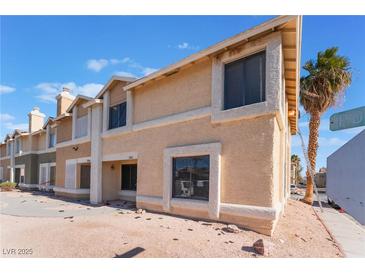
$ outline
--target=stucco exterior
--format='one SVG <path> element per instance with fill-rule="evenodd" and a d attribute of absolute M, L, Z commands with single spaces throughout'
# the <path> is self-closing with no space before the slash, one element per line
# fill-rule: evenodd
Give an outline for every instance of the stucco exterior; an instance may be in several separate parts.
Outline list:
<path fill-rule="evenodd" d="M 133 92 L 134 109 L 133 116 L 133 122 L 138 123 L 178 113 L 203 107 L 210 106 L 211 100 L 211 62 L 206 60 L 171 76 L 162 81 L 151 83 L 138 89 Z"/>
<path fill-rule="evenodd" d="M 56 177 L 56 186 L 59 187 L 64 187 L 65 179 L 65 170 L 66 160 L 73 159 L 83 158 L 86 157 L 90 157 L 90 142 L 86 142 L 88 143 L 85 143 L 73 146 L 69 146 L 60 148 L 57 148 L 56 153 L 56 164 L 57 168 Z M 74 149 L 74 147 L 77 147 L 77 150 Z"/>

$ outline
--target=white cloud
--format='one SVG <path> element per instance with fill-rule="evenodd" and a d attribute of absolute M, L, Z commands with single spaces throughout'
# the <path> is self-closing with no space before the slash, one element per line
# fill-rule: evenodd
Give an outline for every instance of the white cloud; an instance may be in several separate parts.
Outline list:
<path fill-rule="evenodd" d="M 16 118 L 11 115 L 6 113 L 0 113 L 0 122 L 7 122 L 15 119 Z"/>
<path fill-rule="evenodd" d="M 63 83 L 51 82 L 39 83 L 35 88 L 41 93 L 35 97 L 39 99 L 44 102 L 56 102 L 55 98 L 62 88 L 62 87 L 66 87 L 71 90 L 72 94 L 75 95 L 81 94 L 86 96 L 93 97 L 102 89 L 103 85 L 95 83 L 89 83 L 82 85 L 78 85 L 73 82 Z"/>
<path fill-rule="evenodd" d="M 176 48 L 182 50 L 198 50 L 199 48 L 199 46 L 191 45 L 187 42 L 183 42 L 179 44 L 178 44 Z"/>
<path fill-rule="evenodd" d="M 14 92 L 16 89 L 13 87 L 8 86 L 4 85 L 0 85 L 0 94 L 5 94 Z"/>
<path fill-rule="evenodd" d="M 10 122 L 6 122 L 8 123 L 4 123 L 5 127 L 10 130 L 16 130 L 14 129 L 24 130 L 28 130 L 28 124 L 26 123 L 22 123 L 14 124 Z"/>
<path fill-rule="evenodd" d="M 144 67 L 142 71 L 144 75 L 145 76 L 146 76 L 157 71 L 158 69 L 147 67 L 145 69 Z"/>
<path fill-rule="evenodd" d="M 106 59 L 91 59 L 87 61 L 87 68 L 90 70 L 94 70 L 92 71 L 98 72 L 100 71 L 109 64 L 109 61 Z"/>
<path fill-rule="evenodd" d="M 118 71 L 114 73 L 119 76 L 129 77 L 132 77 L 137 78 L 136 75 L 135 75 L 132 73 L 124 71 Z"/>

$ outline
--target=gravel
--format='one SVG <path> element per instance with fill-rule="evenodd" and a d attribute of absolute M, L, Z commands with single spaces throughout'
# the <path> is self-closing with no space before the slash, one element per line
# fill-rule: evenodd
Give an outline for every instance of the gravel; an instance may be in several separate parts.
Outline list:
<path fill-rule="evenodd" d="M 137 214 L 135 209 L 129 210 L 130 214 L 119 214 L 118 208 L 110 207 L 106 211 L 90 207 L 86 204 L 76 204 L 72 209 L 72 216 L 69 211 L 71 206 L 63 201 L 65 209 L 58 203 L 54 210 L 54 217 L 47 217 L 43 215 L 35 217 L 24 214 L 26 216 L 12 216 L 6 214 L 9 200 L 5 203 L 1 203 L 1 249 L 31 249 L 33 254 L 23 255 L 8 255 L 2 254 L 1 257 L 252 257 L 343 257 L 336 244 L 319 221 L 310 206 L 294 200 L 289 200 L 284 213 L 278 224 L 273 237 L 265 236 L 249 230 L 241 230 L 237 233 L 228 233 L 222 234 L 222 229 L 227 228 L 226 224 L 211 222 L 203 222 L 168 215 L 153 213 L 147 211 L 142 214 Z M 264 256 L 258 255 L 251 246 L 259 239 L 263 240 L 268 249 Z M 28 201 L 35 198 L 30 193 L 13 193 L 9 196 Z M 42 197 L 41 206 L 48 207 L 52 197 Z M 58 213 L 58 210 L 65 210 L 65 213 Z M 78 210 L 88 214 L 78 214 Z M 63 218 L 73 216 L 72 220 Z"/>

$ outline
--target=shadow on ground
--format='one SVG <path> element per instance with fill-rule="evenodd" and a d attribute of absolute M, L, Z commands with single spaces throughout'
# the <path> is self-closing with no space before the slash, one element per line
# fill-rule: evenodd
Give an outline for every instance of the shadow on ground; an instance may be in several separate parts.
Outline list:
<path fill-rule="evenodd" d="M 115 254 L 114 258 L 131 258 L 136 256 L 141 253 L 145 251 L 145 249 L 141 247 L 137 247 L 135 248 L 134 248 L 122 254 Z"/>

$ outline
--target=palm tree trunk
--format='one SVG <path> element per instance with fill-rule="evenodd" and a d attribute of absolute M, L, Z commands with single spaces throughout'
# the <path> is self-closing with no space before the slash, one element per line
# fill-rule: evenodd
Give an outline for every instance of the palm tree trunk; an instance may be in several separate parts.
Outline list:
<path fill-rule="evenodd" d="M 309 131 L 308 152 L 308 156 L 310 164 L 311 167 L 313 171 L 315 171 L 316 165 L 316 160 L 318 145 L 318 141 L 320 121 L 320 113 L 318 112 L 314 112 L 316 113 L 311 113 L 311 115 L 309 125 Z M 307 178 L 306 192 L 304 197 L 302 201 L 308 204 L 312 205 L 313 201 L 313 183 L 312 178 L 309 171 L 307 166 L 306 176 Z"/>

